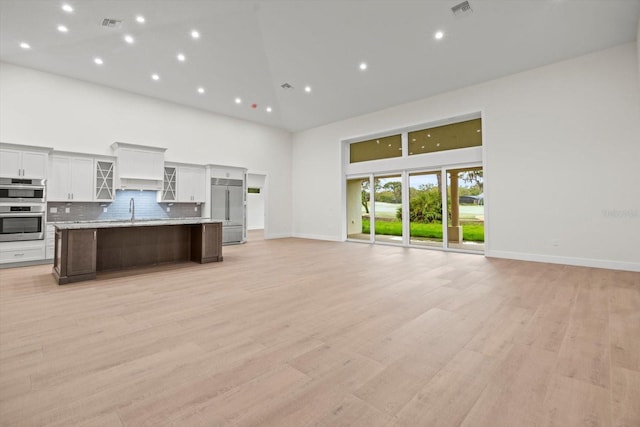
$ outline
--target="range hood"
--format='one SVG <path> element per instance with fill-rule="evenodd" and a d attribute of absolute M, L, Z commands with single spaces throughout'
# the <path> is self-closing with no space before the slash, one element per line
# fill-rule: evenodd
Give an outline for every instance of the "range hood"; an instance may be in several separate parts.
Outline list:
<path fill-rule="evenodd" d="M 150 190 L 157 191 L 162 190 L 163 186 L 164 170 L 164 155 L 166 148 L 155 147 L 119 142 L 114 142 L 111 146 L 113 153 L 117 157 L 116 180 L 116 188 L 124 190 Z"/>

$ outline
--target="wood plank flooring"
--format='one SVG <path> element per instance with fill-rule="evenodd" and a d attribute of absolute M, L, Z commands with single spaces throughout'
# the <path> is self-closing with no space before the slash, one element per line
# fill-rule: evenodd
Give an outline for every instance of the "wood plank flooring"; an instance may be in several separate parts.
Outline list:
<path fill-rule="evenodd" d="M 0 270 L 0 426 L 435 426 L 640 426 L 640 273 L 636 273 L 494 259 L 480 256 L 386 246 L 291 239 L 281 239 L 224 247 L 224 262 L 201 265 L 188 263 L 121 274 L 101 275 L 97 281 L 56 286 L 49 265 Z"/>

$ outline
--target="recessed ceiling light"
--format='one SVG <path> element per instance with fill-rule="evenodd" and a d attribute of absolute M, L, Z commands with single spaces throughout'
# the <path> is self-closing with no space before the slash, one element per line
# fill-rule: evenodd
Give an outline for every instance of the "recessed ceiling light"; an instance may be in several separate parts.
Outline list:
<path fill-rule="evenodd" d="M 311 91 L 311 87 L 309 86 L 305 86 L 305 89 L 304 87 L 305 92 L 310 93 Z"/>
<path fill-rule="evenodd" d="M 191 33 L 191 37 L 195 39 L 201 38 L 200 37 L 200 33 L 196 30 L 192 30 Z"/>
<path fill-rule="evenodd" d="M 359 69 L 363 71 L 367 69 L 368 66 L 367 63 L 363 62 L 359 64 Z"/>
<path fill-rule="evenodd" d="M 160 78 L 158 74 L 152 74 L 151 77 L 154 81 L 158 81 Z"/>
<path fill-rule="evenodd" d="M 138 23 L 145 23 L 146 20 L 145 20 L 144 16 L 140 15 L 137 15 L 139 16 L 135 16 L 137 17 L 135 18 Z"/>
<path fill-rule="evenodd" d="M 185 55 L 181 53 L 179 53 L 178 55 L 177 53 L 177 58 L 180 62 L 184 62 L 186 59 Z"/>
<path fill-rule="evenodd" d="M 444 37 L 444 33 L 441 31 L 437 31 L 434 36 L 435 38 L 435 39 L 439 40 L 443 38 Z"/>
<path fill-rule="evenodd" d="M 65 33 L 68 32 L 68 28 L 67 27 L 63 25 L 59 25 L 57 28 L 58 31 L 61 32 Z"/>
<path fill-rule="evenodd" d="M 197 93 L 203 94 L 205 93 L 205 89 L 202 87 L 198 87 L 197 91 L 199 92 Z"/>
<path fill-rule="evenodd" d="M 273 108 L 269 106 L 267 107 L 266 108 L 266 112 L 270 113 L 274 110 L 271 109 Z"/>
<path fill-rule="evenodd" d="M 134 39 L 133 36 L 129 35 L 125 35 L 124 38 L 125 42 L 129 43 L 130 44 L 134 43 Z"/>
<path fill-rule="evenodd" d="M 94 63 L 98 65 L 103 65 L 103 63 L 104 63 L 102 59 L 98 57 L 97 57 L 95 58 L 94 59 Z"/>
<path fill-rule="evenodd" d="M 236 104 L 240 104 L 242 103 L 242 99 L 238 97 L 235 98 L 235 102 Z"/>
<path fill-rule="evenodd" d="M 74 11 L 73 7 L 68 4 L 63 4 L 62 7 L 62 9 L 66 12 L 70 13 Z"/>
<path fill-rule="evenodd" d="M 25 42 L 21 42 L 19 46 L 23 49 L 29 49 L 32 47 L 29 44 Z"/>

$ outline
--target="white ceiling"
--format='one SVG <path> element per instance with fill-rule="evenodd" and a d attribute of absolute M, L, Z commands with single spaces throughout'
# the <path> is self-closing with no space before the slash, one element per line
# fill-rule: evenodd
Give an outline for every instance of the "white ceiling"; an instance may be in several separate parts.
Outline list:
<path fill-rule="evenodd" d="M 450 8 L 463 0 L 379 1 L 292 0 L 288 1 L 152 0 L 67 0 L 74 10 L 71 14 L 60 9 L 65 0 L 0 0 L 0 60 L 6 62 L 63 75 L 255 122 L 297 131 L 374 111 L 634 40 L 640 14 L 640 0 L 469 0 L 473 12 L 455 17 Z M 121 29 L 101 27 L 103 17 L 122 20 Z M 130 45 L 122 40 L 125 34 L 133 35 L 136 42 Z M 190 37 L 192 28 L 202 33 L 197 41 Z M 446 34 L 441 41 L 433 37 L 438 29 Z M 70 29 L 65 35 L 56 30 L 59 24 Z M 135 21 L 136 14 L 147 18 L 143 25 Z M 183 63 L 175 58 L 180 51 L 187 57 Z M 95 56 L 104 59 L 101 67 L 93 63 Z M 285 81 L 294 87 L 288 91 L 280 88 Z M 20 49 L 20 42 L 29 42 L 31 49 Z M 358 68 L 363 60 L 369 65 L 365 72 Z M 199 85 L 207 89 L 203 95 L 196 92 Z M 159 73 L 160 81 L 151 80 L 152 73 Z M 303 91 L 306 85 L 313 87 L 310 93 Z M 242 105 L 234 102 L 236 97 L 242 98 Z"/>

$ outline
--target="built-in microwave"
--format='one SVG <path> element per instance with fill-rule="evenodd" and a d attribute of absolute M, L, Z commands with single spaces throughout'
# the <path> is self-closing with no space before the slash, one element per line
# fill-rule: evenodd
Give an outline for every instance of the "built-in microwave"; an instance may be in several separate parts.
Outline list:
<path fill-rule="evenodd" d="M 34 240 L 40 240 L 44 239 L 45 222 L 44 221 L 45 207 L 44 203 L 39 205 L 0 206 L 0 242 Z"/>
<path fill-rule="evenodd" d="M 30 179 L 8 178 L 0 178 L 0 202 L 18 202 L 45 203 L 45 179 Z"/>

